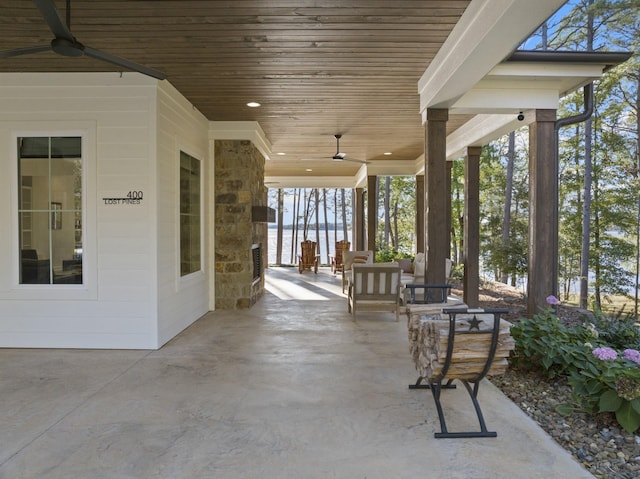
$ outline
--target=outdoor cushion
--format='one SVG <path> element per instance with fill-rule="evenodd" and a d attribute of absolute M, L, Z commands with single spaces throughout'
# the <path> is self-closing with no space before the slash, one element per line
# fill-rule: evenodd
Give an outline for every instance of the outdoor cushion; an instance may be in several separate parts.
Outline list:
<path fill-rule="evenodd" d="M 351 269 L 351 265 L 355 263 L 368 263 L 372 262 L 370 259 L 371 253 L 367 251 L 345 251 L 343 254 L 343 267 L 345 271 Z"/>
<path fill-rule="evenodd" d="M 424 253 L 418 253 L 415 257 L 413 264 L 413 273 L 415 277 L 425 277 L 425 257 Z"/>
<path fill-rule="evenodd" d="M 403 273 L 407 273 L 409 274 L 413 273 L 413 267 L 412 262 L 410 259 L 406 258 L 398 258 L 400 259 L 396 259 L 396 261 L 400 266 L 401 269 Z"/>

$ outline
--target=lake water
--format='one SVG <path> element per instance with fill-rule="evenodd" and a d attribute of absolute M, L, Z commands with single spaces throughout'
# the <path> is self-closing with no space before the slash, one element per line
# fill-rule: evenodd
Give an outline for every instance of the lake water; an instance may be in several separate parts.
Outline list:
<path fill-rule="evenodd" d="M 282 264 L 297 264 L 297 256 L 300 252 L 300 243 L 303 239 L 299 232 L 297 249 L 294 253 L 294 259 L 291 258 L 292 230 L 283 230 Z M 328 255 L 333 255 L 335 252 L 335 233 L 333 229 L 329 229 L 329 253 L 327 253 L 327 247 L 326 238 L 324 230 L 320 230 L 318 241 L 321 256 L 320 261 L 321 264 L 329 264 Z M 277 242 L 277 228 L 268 228 L 268 264 L 275 264 L 276 260 Z M 314 229 L 308 233 L 308 239 L 312 241 L 316 241 L 316 234 Z M 337 231 L 337 241 L 344 239 L 343 230 Z M 351 231 L 348 231 L 348 240 L 351 241 Z"/>

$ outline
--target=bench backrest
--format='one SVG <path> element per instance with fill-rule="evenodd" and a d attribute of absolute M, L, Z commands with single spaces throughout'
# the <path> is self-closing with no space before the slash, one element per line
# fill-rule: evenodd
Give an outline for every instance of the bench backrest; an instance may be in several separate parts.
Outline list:
<path fill-rule="evenodd" d="M 363 300 L 398 302 L 400 297 L 401 273 L 401 269 L 397 263 L 376 263 L 369 264 L 355 263 L 352 267 L 352 272 L 353 296 L 356 301 Z"/>

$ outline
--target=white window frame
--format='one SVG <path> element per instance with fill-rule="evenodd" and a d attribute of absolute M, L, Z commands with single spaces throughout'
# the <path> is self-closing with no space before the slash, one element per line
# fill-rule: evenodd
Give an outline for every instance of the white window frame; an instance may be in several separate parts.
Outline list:
<path fill-rule="evenodd" d="M 11 299 L 50 300 L 97 299 L 97 251 L 96 228 L 96 131 L 97 127 L 96 122 L 88 121 L 79 122 L 67 121 L 35 121 L 33 122 L 13 122 L 9 137 L 11 172 L 11 212 L 12 260 L 11 287 L 8 295 Z M 83 248 L 83 284 L 20 284 L 19 201 L 19 188 L 17 140 L 22 137 L 80 137 L 82 148 L 82 226 Z"/>
<path fill-rule="evenodd" d="M 204 240 L 205 226 L 204 206 L 205 194 L 204 189 L 205 163 L 198 154 L 185 147 L 178 147 L 177 153 L 176 196 L 176 204 L 175 208 L 176 214 L 176 265 L 177 289 L 179 290 L 203 279 L 205 275 L 205 244 Z M 183 276 L 181 274 L 181 251 L 180 196 L 180 153 L 184 153 L 200 162 L 200 241 L 200 269 Z"/>

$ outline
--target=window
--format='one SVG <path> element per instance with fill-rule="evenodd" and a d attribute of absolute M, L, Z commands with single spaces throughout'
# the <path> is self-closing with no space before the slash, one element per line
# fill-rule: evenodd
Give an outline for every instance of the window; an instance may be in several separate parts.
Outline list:
<path fill-rule="evenodd" d="M 183 152 L 180 152 L 180 275 L 184 276 L 201 270 L 201 217 L 200 213 L 201 207 L 201 166 L 200 161 Z"/>
<path fill-rule="evenodd" d="M 24 284 L 83 284 L 82 253 L 83 247 L 82 212 L 82 137 L 69 137 L 21 137 L 17 138 L 18 159 L 19 201 L 18 205 L 20 258 L 19 283 Z"/>

